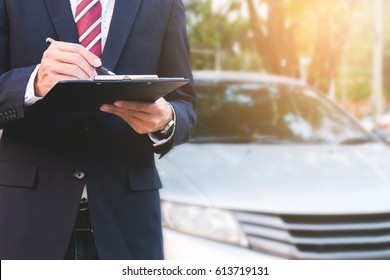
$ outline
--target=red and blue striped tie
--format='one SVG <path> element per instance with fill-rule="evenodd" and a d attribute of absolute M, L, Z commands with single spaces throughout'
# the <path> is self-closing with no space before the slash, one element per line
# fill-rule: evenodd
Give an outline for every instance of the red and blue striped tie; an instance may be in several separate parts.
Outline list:
<path fill-rule="evenodd" d="M 96 56 L 101 57 L 102 51 L 101 31 L 102 13 L 102 8 L 100 0 L 82 0 L 76 8 L 75 19 L 76 24 L 78 32 L 80 44 L 84 46 L 88 50 L 95 54 Z"/>

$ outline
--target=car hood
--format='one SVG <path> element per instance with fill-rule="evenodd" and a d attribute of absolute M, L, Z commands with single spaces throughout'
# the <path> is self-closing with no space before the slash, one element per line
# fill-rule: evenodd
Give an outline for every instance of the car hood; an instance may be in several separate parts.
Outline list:
<path fill-rule="evenodd" d="M 187 203 L 230 209 L 276 213 L 307 214 L 345 214 L 390 212 L 390 148 L 378 143 L 361 145 L 271 145 L 249 144 L 186 144 L 176 148 L 157 163 L 164 187 L 161 194 L 163 199 Z"/>

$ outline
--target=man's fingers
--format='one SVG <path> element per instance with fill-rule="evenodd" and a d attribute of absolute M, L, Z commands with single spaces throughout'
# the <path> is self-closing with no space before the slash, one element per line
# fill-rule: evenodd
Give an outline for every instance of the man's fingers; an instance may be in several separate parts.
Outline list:
<path fill-rule="evenodd" d="M 134 102 L 124 101 L 117 101 L 110 105 L 106 104 L 102 105 L 100 109 L 102 111 L 114 114 L 120 117 L 124 120 L 130 125 L 134 128 L 137 126 L 142 128 L 140 130 L 136 131 L 140 133 L 148 133 L 157 131 L 163 129 L 168 122 L 173 119 L 173 109 L 165 99 L 161 98 L 156 101 L 157 102 L 151 103 Z"/>
<path fill-rule="evenodd" d="M 51 72 L 49 76 L 43 71 L 39 71 L 38 74 L 34 83 L 34 87 L 36 96 L 40 96 L 42 97 L 46 95 L 53 87 L 58 81 L 63 80 L 76 80 L 77 78 L 73 76 L 69 75 L 59 74 Z"/>
<path fill-rule="evenodd" d="M 145 127 L 144 123 L 141 119 L 137 119 L 134 115 L 130 115 L 128 110 L 126 113 L 124 110 L 119 109 L 112 105 L 103 104 L 100 108 L 101 111 L 115 115 L 118 117 L 122 119 L 134 129 L 137 133 L 141 134 L 145 134 L 149 132 Z"/>
<path fill-rule="evenodd" d="M 90 79 L 91 76 L 96 75 L 95 67 L 101 66 L 101 62 L 99 58 L 87 50 L 82 46 L 78 44 L 62 42 L 52 40 L 50 44 L 49 48 L 44 52 L 38 72 L 38 73 L 34 82 L 34 88 L 36 96 L 45 96 L 50 89 L 59 81 L 63 78 L 70 79 Z"/>
<path fill-rule="evenodd" d="M 60 52 L 48 50 L 45 57 L 49 62 L 56 65 L 57 69 L 55 72 L 64 73 L 62 74 L 70 75 L 72 74 L 80 79 L 88 79 L 92 76 L 96 74 L 95 68 L 86 61 L 81 55 L 77 53 L 67 52 Z M 57 62 L 59 63 L 53 63 L 53 61 Z M 62 72 L 66 70 L 68 72 Z M 46 60 L 43 60 L 44 63 Z"/>
<path fill-rule="evenodd" d="M 101 61 L 97 56 L 90 52 L 89 51 L 79 44 L 65 42 L 57 41 L 53 41 L 50 46 L 49 49 L 56 49 L 64 52 L 77 53 L 81 55 L 88 63 L 94 67 L 100 67 L 101 65 Z"/>
<path fill-rule="evenodd" d="M 113 114 L 121 118 L 129 124 L 136 132 L 140 134 L 144 134 L 156 131 L 156 127 L 159 123 L 159 118 L 143 112 L 127 110 L 127 109 L 120 108 L 116 107 L 118 106 L 105 104 L 100 107 L 101 111 Z"/>
<path fill-rule="evenodd" d="M 143 112 L 149 114 L 163 114 L 166 109 L 165 105 L 168 103 L 162 98 L 161 98 L 152 103 L 139 102 L 129 101 L 118 101 L 114 102 L 114 105 L 120 108 L 127 109 L 127 110 Z"/>
<path fill-rule="evenodd" d="M 105 104 L 101 106 L 101 110 L 107 112 L 114 114 L 121 117 L 121 118 L 125 118 L 129 117 L 137 119 L 141 121 L 146 119 L 145 118 L 150 118 L 150 113 L 138 111 L 136 110 L 130 110 L 113 105 L 111 105 Z"/>

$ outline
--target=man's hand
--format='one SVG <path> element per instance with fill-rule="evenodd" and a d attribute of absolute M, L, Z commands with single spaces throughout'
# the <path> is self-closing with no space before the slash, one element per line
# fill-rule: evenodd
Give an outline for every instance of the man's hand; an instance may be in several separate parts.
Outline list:
<path fill-rule="evenodd" d="M 163 97 L 152 103 L 135 102 L 121 101 L 116 101 L 113 105 L 105 104 L 100 107 L 101 111 L 102 111 L 114 114 L 121 118 L 129 124 L 137 133 L 141 134 L 152 133 L 163 129 L 167 125 L 169 121 L 173 119 L 173 112 L 171 107 L 167 101 Z"/>
<path fill-rule="evenodd" d="M 91 76 L 96 75 L 95 67 L 101 66 L 101 62 L 99 58 L 79 44 L 68 43 L 64 42 L 54 41 L 44 53 L 41 62 L 34 84 L 35 94 L 37 96 L 45 96 L 58 81 L 65 80 L 90 79 Z"/>

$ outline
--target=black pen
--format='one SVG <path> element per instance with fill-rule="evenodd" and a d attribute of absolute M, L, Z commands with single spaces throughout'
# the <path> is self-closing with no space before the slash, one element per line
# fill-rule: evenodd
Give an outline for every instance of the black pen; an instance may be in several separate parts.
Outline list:
<path fill-rule="evenodd" d="M 110 75 L 112 76 L 116 75 L 116 74 L 105 67 L 104 66 L 100 66 L 95 68 L 97 72 L 99 72 L 105 75 Z M 46 43 L 50 44 L 54 42 L 55 40 L 49 37 L 47 38 L 46 39 Z"/>
<path fill-rule="evenodd" d="M 99 66 L 101 67 L 94 68 L 98 71 L 99 71 L 104 74 L 107 75 L 115 76 L 116 74 L 105 67 L 103 66 Z"/>

